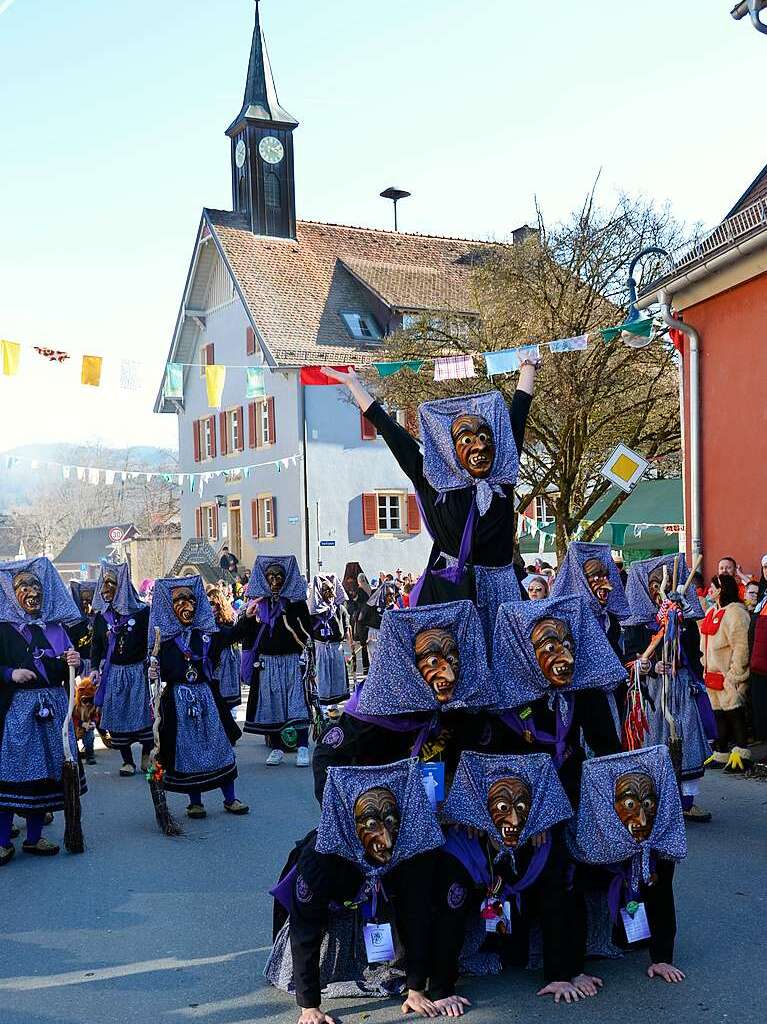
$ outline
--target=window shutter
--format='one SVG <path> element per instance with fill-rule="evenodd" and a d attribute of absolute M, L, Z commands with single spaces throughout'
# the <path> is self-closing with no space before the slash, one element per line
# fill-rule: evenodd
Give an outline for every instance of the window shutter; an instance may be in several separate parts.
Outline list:
<path fill-rule="evenodd" d="M 220 412 L 219 417 L 220 447 L 222 456 L 228 454 L 229 446 L 229 435 L 227 419 L 228 414 L 225 412 Z"/>
<path fill-rule="evenodd" d="M 377 533 L 378 523 L 378 508 L 377 495 L 374 493 L 363 493 L 362 498 L 363 524 L 363 533 L 369 536 Z"/>
<path fill-rule="evenodd" d="M 216 417 L 214 415 L 209 417 L 211 444 L 211 457 L 215 458 L 217 454 L 216 437 Z"/>
<path fill-rule="evenodd" d="M 236 422 L 237 446 L 237 451 L 244 451 L 244 433 L 243 428 L 244 422 L 243 407 L 239 407 L 232 412 Z"/>
<path fill-rule="evenodd" d="M 203 539 L 202 516 L 202 510 L 200 506 L 195 509 L 195 534 L 197 539 Z"/>
<path fill-rule="evenodd" d="M 417 438 L 418 436 L 418 421 L 417 408 L 409 404 L 405 409 L 405 429 L 413 436 Z"/>
<path fill-rule="evenodd" d="M 214 541 L 218 539 L 218 526 L 219 512 L 217 504 L 213 504 L 211 508 L 212 534 L 210 539 Z"/>
<path fill-rule="evenodd" d="M 275 412 L 274 398 L 270 396 L 267 400 L 267 411 L 269 435 L 269 444 L 276 444 L 276 439 Z"/>
<path fill-rule="evenodd" d="M 269 503 L 271 508 L 271 515 L 272 531 L 270 535 L 272 537 L 277 537 L 276 510 L 276 500 L 274 496 L 270 496 L 264 500 Z"/>
<path fill-rule="evenodd" d="M 254 355 L 256 350 L 255 341 L 255 331 L 249 326 L 246 331 L 246 355 Z"/>
<path fill-rule="evenodd" d="M 364 413 L 360 412 L 361 436 L 363 440 L 375 440 L 378 436 L 376 428 L 365 416 Z"/>
<path fill-rule="evenodd" d="M 421 519 L 420 512 L 415 494 L 407 494 L 407 534 L 416 534 L 420 533 L 421 527 Z"/>
<path fill-rule="evenodd" d="M 205 348 L 205 361 L 207 365 L 211 365 L 215 363 L 214 354 L 214 343 L 209 343 Z"/>
<path fill-rule="evenodd" d="M 251 518 L 252 536 L 257 539 L 260 537 L 259 525 L 259 515 L 258 500 L 251 500 Z"/>
<path fill-rule="evenodd" d="M 248 405 L 248 424 L 249 446 L 252 450 L 257 447 L 256 418 L 256 403 L 252 400 Z"/>
<path fill-rule="evenodd" d="M 193 431 L 194 461 L 198 463 L 201 461 L 200 427 L 200 420 L 196 420 L 192 422 Z"/>

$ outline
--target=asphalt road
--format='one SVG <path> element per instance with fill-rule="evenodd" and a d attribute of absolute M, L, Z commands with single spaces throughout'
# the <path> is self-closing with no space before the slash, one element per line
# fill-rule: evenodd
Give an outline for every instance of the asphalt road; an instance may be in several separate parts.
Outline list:
<path fill-rule="evenodd" d="M 246 736 L 237 747 L 240 769 L 239 796 L 251 804 L 251 814 L 243 819 L 224 814 L 218 793 L 207 795 L 208 819 L 187 824 L 187 836 L 171 841 L 156 831 L 148 788 L 142 778 L 118 778 L 119 755 L 101 751 L 98 767 L 89 769 L 90 792 L 85 800 L 86 855 L 39 860 L 20 854 L 0 875 L 3 938 L 0 944 L 0 1024 L 71 1024 L 94 1021 L 176 1024 L 236 1024 L 297 1021 L 292 999 L 264 985 L 261 975 L 270 942 L 271 902 L 266 890 L 276 877 L 292 842 L 315 824 L 317 809 L 311 793 L 311 771 L 295 767 L 292 759 L 276 770 L 264 768 L 265 750 L 261 742 Z M 679 933 L 676 962 L 687 974 L 686 984 L 672 986 L 645 978 L 646 953 L 634 953 L 621 960 L 593 966 L 606 979 L 603 994 L 577 1006 L 558 1006 L 535 997 L 538 976 L 524 972 L 497 979 L 467 982 L 462 989 L 475 1003 L 466 1021 L 524 1020 L 526 1024 L 563 1017 L 587 1024 L 592 1021 L 644 1024 L 649 1021 L 762 1024 L 767 1020 L 767 969 L 763 952 L 767 923 L 767 783 L 712 775 L 705 780 L 704 802 L 716 815 L 712 825 L 690 827 L 690 855 L 677 874 Z M 328 1004 L 327 1010 L 344 1023 L 400 1020 L 399 1004 L 375 1000 Z M 46 833 L 60 839 L 62 825 L 58 820 Z M 185 798 L 173 795 L 172 804 L 181 814 Z"/>

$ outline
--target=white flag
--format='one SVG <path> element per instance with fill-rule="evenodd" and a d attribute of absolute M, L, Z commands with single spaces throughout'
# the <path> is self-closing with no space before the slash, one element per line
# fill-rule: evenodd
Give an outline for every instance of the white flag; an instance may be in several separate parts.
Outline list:
<path fill-rule="evenodd" d="M 105 470 L 105 483 L 109 486 L 113 485 L 116 474 L 114 470 Z"/>
<path fill-rule="evenodd" d="M 62 477 L 66 480 L 70 479 L 71 469 L 72 467 L 66 465 L 61 467 L 62 471 Z"/>
<path fill-rule="evenodd" d="M 76 472 L 78 481 L 83 481 L 85 477 L 85 467 L 76 467 Z"/>
<path fill-rule="evenodd" d="M 120 388 L 125 390 L 136 391 L 141 389 L 143 382 L 143 365 L 137 361 L 122 359 L 120 369 Z"/>

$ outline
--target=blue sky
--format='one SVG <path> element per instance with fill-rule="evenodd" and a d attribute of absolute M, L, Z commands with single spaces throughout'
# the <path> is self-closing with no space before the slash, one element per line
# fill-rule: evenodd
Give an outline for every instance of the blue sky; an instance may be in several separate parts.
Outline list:
<path fill-rule="evenodd" d="M 601 168 L 604 200 L 616 187 L 670 202 L 680 218 L 715 223 L 767 160 L 758 98 L 764 79 L 767 39 L 729 17 L 730 0 L 613 2 L 602 0 L 537 4 L 511 0 L 262 0 L 262 16 L 281 102 L 301 123 L 295 134 L 299 217 L 389 228 L 391 212 L 378 193 L 392 183 L 414 193 L 400 208 L 403 230 L 500 238 L 531 217 L 536 194 L 550 221 L 576 206 Z M 0 226 L 0 337 L 106 356 L 104 389 L 80 388 L 76 368 L 48 367 L 26 354 L 26 369 L 16 379 L 0 378 L 0 449 L 30 441 L 99 439 L 108 443 L 175 443 L 175 419 L 151 414 L 202 205 L 230 207 L 228 141 L 222 133 L 240 106 L 253 19 L 253 0 L 0 0 Z M 115 390 L 114 375 L 122 356 L 147 361 L 148 389 L 133 396 Z M 25 408 L 33 388 L 36 416 Z"/>

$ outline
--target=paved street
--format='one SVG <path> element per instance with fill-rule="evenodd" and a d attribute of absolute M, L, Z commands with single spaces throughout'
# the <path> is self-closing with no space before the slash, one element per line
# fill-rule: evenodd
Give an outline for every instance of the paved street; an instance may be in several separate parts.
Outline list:
<path fill-rule="evenodd" d="M 20 854 L 0 876 L 5 937 L 0 949 L 0 1024 L 71 1024 L 90 1021 L 228 1024 L 297 1020 L 292 1000 L 264 985 L 261 976 L 270 938 L 271 902 L 265 891 L 276 875 L 292 842 L 316 821 L 310 774 L 289 763 L 279 769 L 264 769 L 265 749 L 249 736 L 239 744 L 240 796 L 251 803 L 252 813 L 242 820 L 224 814 L 216 795 L 208 795 L 209 819 L 187 825 L 187 837 L 172 842 L 156 833 L 148 789 L 142 778 L 119 779 L 117 753 L 101 752 L 98 767 L 88 770 L 91 789 L 86 801 L 87 855 L 39 862 Z M 699 1021 L 762 1024 L 767 1017 L 763 948 L 767 910 L 767 783 L 714 776 L 705 781 L 706 803 L 715 814 L 715 823 L 691 829 L 689 859 L 679 872 L 680 933 L 677 962 L 689 975 L 686 984 L 674 987 L 645 979 L 643 952 L 599 967 L 607 985 L 601 997 L 579 1006 L 557 1008 L 534 997 L 537 976 L 513 976 L 464 986 L 476 1005 L 468 1020 L 493 1022 L 512 1008 L 527 1023 L 565 1015 L 583 1022 Z M 344 1023 L 399 1019 L 398 1006 L 390 1002 L 344 1002 L 326 1008 Z M 58 840 L 62 826 L 58 823 L 48 832 Z M 174 806 L 181 812 L 184 798 L 173 797 Z"/>

